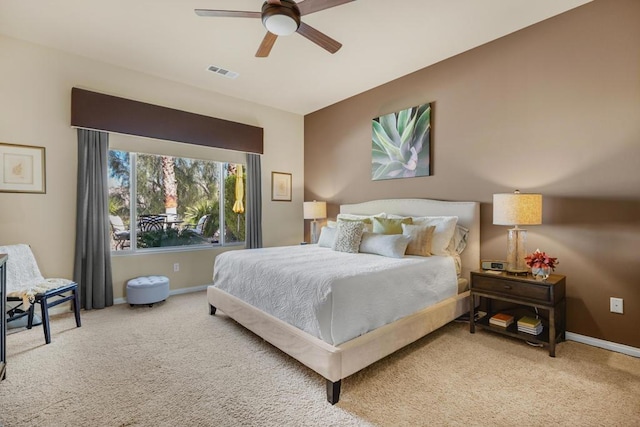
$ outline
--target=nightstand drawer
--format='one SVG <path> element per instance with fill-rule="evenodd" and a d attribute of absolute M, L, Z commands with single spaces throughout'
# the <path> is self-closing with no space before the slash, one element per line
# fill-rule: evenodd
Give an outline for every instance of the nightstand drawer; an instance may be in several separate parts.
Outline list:
<path fill-rule="evenodd" d="M 522 281 L 515 281 L 477 275 L 475 275 L 472 285 L 472 289 L 476 291 L 484 291 L 502 295 L 506 297 L 521 298 L 543 302 L 551 302 L 550 287 L 542 284 L 529 283 Z"/>

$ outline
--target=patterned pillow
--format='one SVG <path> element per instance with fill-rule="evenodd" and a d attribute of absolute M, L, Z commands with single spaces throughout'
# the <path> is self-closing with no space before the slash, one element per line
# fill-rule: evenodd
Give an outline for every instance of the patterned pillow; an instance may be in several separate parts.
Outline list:
<path fill-rule="evenodd" d="M 361 240 L 365 224 L 361 221 L 338 221 L 338 227 L 337 225 L 335 240 L 333 244 L 333 250 L 343 252 L 354 253 L 358 253 Z"/>
<path fill-rule="evenodd" d="M 402 224 L 403 234 L 411 239 L 406 249 L 406 255 L 431 256 L 432 244 L 434 232 L 436 227 L 432 225 L 431 226 L 423 225 L 414 225 Z"/>

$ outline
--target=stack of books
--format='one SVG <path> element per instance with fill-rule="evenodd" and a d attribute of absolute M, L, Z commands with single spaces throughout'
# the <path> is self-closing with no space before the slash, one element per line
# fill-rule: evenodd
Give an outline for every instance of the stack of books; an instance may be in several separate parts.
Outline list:
<path fill-rule="evenodd" d="M 521 332 L 533 335 L 538 335 L 543 331 L 543 326 L 540 319 L 527 316 L 520 318 L 517 322 L 517 328 L 519 332 Z"/>
<path fill-rule="evenodd" d="M 489 324 L 505 328 L 512 324 L 514 321 L 514 317 L 511 315 L 504 313 L 497 313 L 489 319 Z"/>

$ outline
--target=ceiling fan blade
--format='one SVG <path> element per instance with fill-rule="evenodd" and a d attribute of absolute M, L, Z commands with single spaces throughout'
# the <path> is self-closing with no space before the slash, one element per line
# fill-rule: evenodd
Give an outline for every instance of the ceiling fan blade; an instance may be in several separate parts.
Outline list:
<path fill-rule="evenodd" d="M 280 5 L 282 4 L 280 0 L 267 0 L 267 3 L 271 4 L 275 4 Z"/>
<path fill-rule="evenodd" d="M 195 13 L 200 16 L 209 17 L 236 17 L 257 18 L 261 18 L 261 13 L 259 12 L 242 11 L 220 10 L 195 9 Z"/>
<path fill-rule="evenodd" d="M 278 36 L 272 33 L 267 32 L 261 43 L 257 52 L 255 56 L 258 57 L 266 57 L 269 55 L 272 48 Z"/>
<path fill-rule="evenodd" d="M 316 12 L 333 7 L 337 6 L 354 1 L 355 0 L 304 0 L 296 4 L 300 11 L 301 16 Z"/>
<path fill-rule="evenodd" d="M 331 38 L 323 33 L 308 25 L 303 22 L 301 22 L 297 32 L 311 41 L 333 54 L 339 50 L 342 46 L 342 44 Z"/>

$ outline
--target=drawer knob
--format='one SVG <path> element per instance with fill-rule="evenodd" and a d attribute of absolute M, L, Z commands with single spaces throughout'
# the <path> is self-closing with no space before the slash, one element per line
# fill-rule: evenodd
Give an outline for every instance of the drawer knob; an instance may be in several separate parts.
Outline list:
<path fill-rule="evenodd" d="M 512 286 L 510 285 L 504 285 L 504 288 L 507 289 L 512 289 Z"/>

